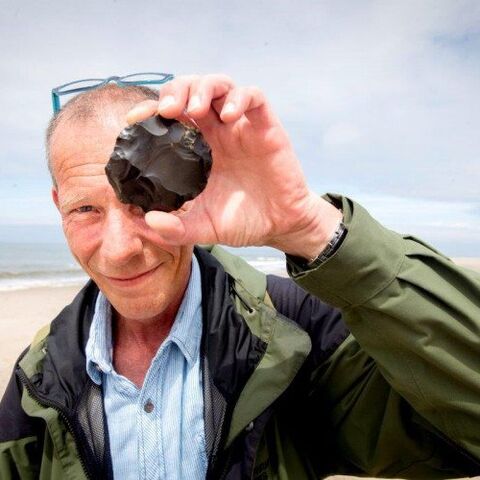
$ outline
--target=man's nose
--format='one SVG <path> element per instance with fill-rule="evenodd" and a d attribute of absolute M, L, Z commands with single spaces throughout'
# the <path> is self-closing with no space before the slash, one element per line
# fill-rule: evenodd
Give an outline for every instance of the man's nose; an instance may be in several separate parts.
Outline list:
<path fill-rule="evenodd" d="M 105 219 L 102 242 L 102 253 L 105 259 L 113 266 L 120 266 L 126 264 L 134 257 L 142 253 L 143 249 L 143 244 L 138 223 L 138 218 L 126 207 L 122 207 L 109 211 Z"/>

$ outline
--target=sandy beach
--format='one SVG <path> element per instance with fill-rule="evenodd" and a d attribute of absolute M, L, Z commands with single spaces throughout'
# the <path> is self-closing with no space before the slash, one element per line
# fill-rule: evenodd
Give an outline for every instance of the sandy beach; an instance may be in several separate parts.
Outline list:
<path fill-rule="evenodd" d="M 49 322 L 61 311 L 63 307 L 72 301 L 75 295 L 80 290 L 81 285 L 73 287 L 46 287 L 0 292 L 1 318 L 1 326 L 2 332 L 0 354 L 0 396 L 2 396 L 11 373 L 16 358 L 31 341 L 36 331 Z"/>
<path fill-rule="evenodd" d="M 75 295 L 80 290 L 81 285 L 73 287 L 48 287 L 0 292 L 1 318 L 1 326 L 2 330 L 0 354 L 0 398 L 5 389 L 15 361 L 21 351 L 29 344 L 37 330 L 52 320 L 61 310 L 67 304 L 71 302 Z M 468 268 L 480 271 L 480 258 L 456 258 L 456 262 Z"/>

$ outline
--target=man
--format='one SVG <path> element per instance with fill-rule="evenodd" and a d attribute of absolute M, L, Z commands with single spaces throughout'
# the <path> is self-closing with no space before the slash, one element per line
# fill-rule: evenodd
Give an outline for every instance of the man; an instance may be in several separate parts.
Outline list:
<path fill-rule="evenodd" d="M 444 478 L 480 472 L 480 286 L 478 276 L 463 270 L 420 241 L 385 230 L 352 200 L 333 195 L 322 198 L 309 190 L 287 135 L 259 89 L 237 87 L 230 78 L 220 75 L 180 77 L 164 86 L 159 101 L 140 89 L 110 86 L 76 97 L 50 125 L 48 141 L 50 165 L 54 180 L 53 198 L 62 216 L 65 234 L 72 252 L 92 280 L 48 328 L 38 334 L 19 362 L 0 407 L 0 478 L 280 478 L 319 478 L 331 472 L 426 478 Z M 187 118 L 197 124 L 212 149 L 213 167 L 205 192 L 176 212 L 144 212 L 118 201 L 103 172 L 116 137 L 124 126 L 158 113 L 167 118 Z M 291 280 L 267 278 L 219 249 L 193 249 L 194 244 L 269 245 L 286 253 Z M 321 302 L 319 298 L 341 309 L 352 336 L 336 310 Z"/>

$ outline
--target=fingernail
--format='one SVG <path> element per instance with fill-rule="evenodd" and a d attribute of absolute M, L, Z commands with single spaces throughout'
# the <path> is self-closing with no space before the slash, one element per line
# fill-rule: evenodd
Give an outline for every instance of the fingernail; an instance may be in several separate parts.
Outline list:
<path fill-rule="evenodd" d="M 131 111 L 127 113 L 126 118 L 125 116 L 127 123 L 131 124 L 134 123 L 135 123 L 137 116 L 137 111 L 134 109 L 131 110 Z"/>
<path fill-rule="evenodd" d="M 167 96 L 162 98 L 159 103 L 158 108 L 158 110 L 163 110 L 175 104 L 175 99 L 173 96 L 169 95 Z"/>
<path fill-rule="evenodd" d="M 129 117 L 137 115 L 141 112 L 142 112 L 142 107 L 140 106 L 135 106 L 127 113 L 127 117 Z"/>
<path fill-rule="evenodd" d="M 236 106 L 235 105 L 233 102 L 227 102 L 229 103 L 225 104 L 222 110 L 222 112 L 223 114 L 228 113 L 232 113 L 236 110 Z"/>
<path fill-rule="evenodd" d="M 195 96 L 192 96 L 189 102 L 188 109 L 190 111 L 195 110 L 199 108 L 201 104 L 200 97 L 197 95 L 193 95 Z"/>

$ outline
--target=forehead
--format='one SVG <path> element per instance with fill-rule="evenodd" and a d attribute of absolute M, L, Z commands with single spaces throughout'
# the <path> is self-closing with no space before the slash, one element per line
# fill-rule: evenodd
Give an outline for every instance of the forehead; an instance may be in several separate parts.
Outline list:
<path fill-rule="evenodd" d="M 104 167 L 108 161 L 119 133 L 126 125 L 125 117 L 126 111 L 115 108 L 101 110 L 95 117 L 84 119 L 72 118 L 63 120 L 57 127 L 51 139 L 50 146 L 50 155 L 53 172 L 59 188 L 66 183 L 91 177 L 105 176 Z"/>

